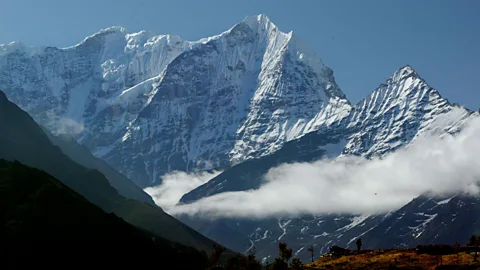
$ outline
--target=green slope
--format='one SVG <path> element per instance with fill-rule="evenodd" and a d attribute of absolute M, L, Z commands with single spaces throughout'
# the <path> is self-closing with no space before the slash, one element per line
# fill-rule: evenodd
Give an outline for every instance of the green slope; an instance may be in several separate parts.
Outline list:
<path fill-rule="evenodd" d="M 88 268 L 107 267 L 111 268 L 131 266 L 135 269 L 153 268 L 164 269 L 205 269 L 206 254 L 171 242 L 140 230 L 127 223 L 113 214 L 107 214 L 53 177 L 42 171 L 28 167 L 18 162 L 8 162 L 0 159 L 0 240 L 1 250 L 6 251 L 6 261 L 1 259 L 0 264 L 10 269 L 18 269 L 48 267 L 44 269 L 61 268 Z"/>

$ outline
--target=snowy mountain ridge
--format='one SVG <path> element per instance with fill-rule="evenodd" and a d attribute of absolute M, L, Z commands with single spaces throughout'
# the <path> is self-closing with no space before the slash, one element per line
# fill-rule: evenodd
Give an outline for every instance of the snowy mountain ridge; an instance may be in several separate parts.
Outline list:
<path fill-rule="evenodd" d="M 456 108 L 440 95 L 438 91 L 427 84 L 416 72 L 412 67 L 406 66 L 397 70 L 388 80 L 355 106 L 348 120 L 347 128 L 357 131 L 350 139 L 343 154 L 362 155 L 368 157 L 375 155 L 380 156 L 406 145 L 419 136 L 426 132 L 435 132 L 440 136 L 444 130 L 452 133 L 458 131 L 472 112 L 464 108 L 459 108 L 457 118 L 451 123 L 436 124 L 439 117 L 451 112 Z"/>
<path fill-rule="evenodd" d="M 264 14 L 247 18 L 221 34 L 195 42 L 183 41 L 178 36 L 164 35 L 156 36 L 147 31 L 130 33 L 121 27 L 110 27 L 88 37 L 75 46 L 61 49 L 51 47 L 33 48 L 13 44 L 1 46 L 3 53 L 0 59 L 0 87 L 5 90 L 8 97 L 54 133 L 72 133 L 98 157 L 105 159 L 108 163 L 143 187 L 160 182 L 162 174 L 174 170 L 187 171 L 229 167 L 245 160 L 275 152 L 286 142 L 347 116 L 352 107 L 334 80 L 333 73 L 308 46 L 292 33 L 282 33 Z"/>

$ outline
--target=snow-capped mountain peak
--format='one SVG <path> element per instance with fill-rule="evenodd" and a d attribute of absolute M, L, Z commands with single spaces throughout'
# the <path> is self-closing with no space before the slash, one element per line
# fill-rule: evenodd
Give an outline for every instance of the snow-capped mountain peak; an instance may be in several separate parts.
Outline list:
<path fill-rule="evenodd" d="M 278 27 L 274 24 L 271 21 L 268 16 L 264 14 L 259 14 L 261 15 L 252 16 L 248 16 L 239 24 L 246 24 L 248 27 L 256 32 L 261 33 L 267 32 L 268 33 L 274 31 L 278 31 Z"/>
<path fill-rule="evenodd" d="M 410 65 L 407 65 L 400 68 L 396 71 L 394 73 L 391 77 L 391 80 L 394 81 L 399 81 L 409 77 L 419 77 L 417 73 Z"/>
<path fill-rule="evenodd" d="M 122 26 L 113 26 L 103 29 L 100 30 L 94 34 L 85 39 L 94 38 L 95 36 L 107 34 L 119 35 L 123 35 L 124 36 L 128 34 L 129 32 L 127 29 Z"/>
<path fill-rule="evenodd" d="M 393 104 L 392 102 L 396 103 L 408 101 L 413 102 L 411 106 L 420 106 L 430 104 L 436 104 L 437 102 L 448 103 L 448 101 L 442 98 L 438 92 L 438 91 L 428 85 L 411 66 L 405 66 L 400 68 L 383 84 L 374 91 L 361 102 L 359 104 L 360 106 L 364 106 L 366 102 L 370 102 L 374 101 L 375 104 L 380 105 L 382 109 L 386 109 Z"/>
<path fill-rule="evenodd" d="M 82 41 L 77 44 L 76 45 L 64 48 L 65 49 L 73 49 L 80 46 L 90 43 L 96 42 L 98 40 L 113 41 L 117 41 L 122 40 L 123 43 L 125 39 L 125 37 L 128 33 L 128 32 L 124 27 L 120 26 L 113 26 L 103 29 L 102 29 L 91 35 L 86 37 Z"/>
<path fill-rule="evenodd" d="M 441 96 L 439 92 L 427 84 L 411 66 L 404 66 L 396 71 L 389 79 L 356 105 L 348 122 L 348 127 L 362 129 L 353 135 L 345 150 L 345 154 L 360 154 L 368 157 L 374 155 L 380 156 L 407 144 L 424 132 L 432 128 L 432 124 L 441 116 L 453 110 L 454 106 Z M 464 120 L 468 118 L 471 113 L 467 110 L 462 108 L 458 113 L 458 117 L 453 126 L 446 126 L 444 131 L 454 132 Z"/>
<path fill-rule="evenodd" d="M 327 78 L 331 81 L 333 78 L 333 74 L 332 70 L 325 66 L 323 62 L 316 52 L 301 38 L 292 31 L 288 32 L 283 32 L 271 21 L 267 15 L 263 14 L 252 16 L 248 16 L 240 23 L 231 28 L 227 33 L 234 36 L 237 41 L 239 32 L 245 35 L 249 30 L 254 31 L 247 38 L 258 38 L 257 43 L 266 48 L 264 56 L 269 58 L 263 63 L 268 64 L 274 62 L 274 56 L 283 57 L 287 51 L 289 55 L 296 62 L 300 63 L 309 68 L 314 72 L 318 74 L 322 74 L 321 78 Z M 334 88 L 332 83 L 327 90 L 325 100 L 331 96 L 335 96 L 344 99 L 347 97 L 338 88 Z M 256 37 L 252 37 L 253 33 Z"/>
<path fill-rule="evenodd" d="M 247 24 L 252 27 L 252 29 L 256 28 L 255 25 L 257 26 L 260 25 L 268 25 L 270 24 L 274 26 L 275 27 L 268 16 L 269 15 L 263 14 L 260 14 L 256 15 L 246 16 L 242 22 Z"/>
<path fill-rule="evenodd" d="M 143 186 L 160 180 L 160 176 L 172 170 L 186 171 L 228 167 L 233 163 L 274 152 L 287 142 L 348 115 L 351 106 L 336 83 L 331 69 L 326 67 L 315 52 L 291 32 L 283 33 L 264 15 L 250 16 L 221 34 L 195 42 L 184 41 L 177 36 L 167 35 L 155 35 L 147 31 L 132 33 L 118 26 L 101 30 L 83 40 L 80 44 L 64 49 L 55 49 L 50 52 L 42 51 L 36 58 L 23 55 L 14 56 L 13 71 L 0 63 L 0 85 L 11 99 L 33 115 L 37 121 L 56 133 L 75 132 L 79 141 L 100 157 Z"/>

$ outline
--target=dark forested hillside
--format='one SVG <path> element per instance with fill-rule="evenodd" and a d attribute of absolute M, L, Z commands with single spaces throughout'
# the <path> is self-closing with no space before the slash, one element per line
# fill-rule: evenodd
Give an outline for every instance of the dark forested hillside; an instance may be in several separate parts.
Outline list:
<path fill-rule="evenodd" d="M 87 148 L 80 144 L 67 134 L 64 134 L 56 136 L 45 128 L 42 128 L 44 132 L 55 146 L 58 146 L 62 152 L 72 160 L 84 167 L 91 169 L 95 169 L 101 172 L 109 182 L 111 186 L 117 190 L 119 194 L 127 198 L 150 204 L 155 206 L 153 199 L 139 187 L 128 178 L 111 167 L 104 161 L 93 156 Z"/>
<path fill-rule="evenodd" d="M 3 129 L 0 133 L 0 158 L 10 161 L 16 160 L 28 166 L 39 169 L 48 173 L 85 198 L 108 213 L 112 212 L 124 219 L 129 223 L 174 242 L 193 247 L 210 253 L 213 249 L 214 242 L 167 214 L 159 208 L 146 203 L 122 197 L 110 184 L 104 175 L 97 170 L 87 168 L 73 161 L 61 148 L 53 144 L 48 137 L 29 115 L 7 99 L 5 95 L 0 90 L 0 125 Z"/>
<path fill-rule="evenodd" d="M 107 214 L 97 207 L 50 175 L 42 171 L 28 167 L 18 162 L 8 162 L 0 159 L 0 242 L 7 260 L 2 260 L 0 268 L 17 269 L 31 267 L 48 269 L 107 266 L 111 268 L 131 266 L 135 269 L 147 268 L 154 263 L 171 265 L 167 269 L 204 269 L 207 257 L 195 249 L 176 244 L 138 229 L 122 220 L 114 214 Z"/>

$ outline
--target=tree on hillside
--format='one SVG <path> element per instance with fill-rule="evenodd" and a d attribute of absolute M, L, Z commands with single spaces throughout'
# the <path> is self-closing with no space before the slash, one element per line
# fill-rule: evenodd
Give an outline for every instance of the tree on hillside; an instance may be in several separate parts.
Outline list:
<path fill-rule="evenodd" d="M 214 250 L 211 254 L 209 260 L 209 265 L 212 266 L 217 266 L 220 256 L 227 250 L 222 246 L 218 245 L 214 245 Z"/>
<path fill-rule="evenodd" d="M 247 257 L 246 269 L 251 270 L 258 270 L 262 269 L 262 267 L 260 263 L 256 258 L 256 249 L 257 248 L 253 247 L 249 250 Z"/>
<path fill-rule="evenodd" d="M 478 238 L 474 235 L 473 234 L 470 238 L 469 243 L 469 245 L 474 246 L 472 245 L 476 245 L 477 239 Z"/>
<path fill-rule="evenodd" d="M 273 268 L 273 264 L 271 263 L 267 260 L 264 265 L 264 268 L 268 270 L 274 269 Z"/>
<path fill-rule="evenodd" d="M 362 241 L 359 237 L 357 241 L 356 240 L 357 251 L 359 252 L 361 249 L 362 245 Z"/>
<path fill-rule="evenodd" d="M 480 244 L 480 236 L 478 236 L 472 235 L 470 238 L 469 245 L 475 246 L 479 246 Z"/>
<path fill-rule="evenodd" d="M 299 258 L 294 258 L 290 264 L 290 269 L 295 270 L 301 270 L 305 269 L 305 268 L 303 264 Z"/>
<path fill-rule="evenodd" d="M 226 270 L 235 270 L 240 269 L 241 261 L 241 257 L 242 256 L 238 255 L 237 256 L 229 258 L 226 263 Z"/>
<path fill-rule="evenodd" d="M 292 257 L 292 249 L 288 247 L 286 243 L 279 243 L 279 246 L 280 258 L 286 262 L 287 264 L 289 261 Z"/>
<path fill-rule="evenodd" d="M 311 252 L 311 261 L 314 262 L 314 246 L 313 245 L 307 249 L 309 250 L 307 251 Z"/>
<path fill-rule="evenodd" d="M 286 243 L 279 243 L 279 257 L 275 259 L 271 266 L 270 270 L 287 270 L 288 268 L 288 263 L 291 258 L 292 258 L 292 249 L 288 247 Z"/>
<path fill-rule="evenodd" d="M 256 255 L 256 251 L 255 247 L 253 247 L 248 251 L 248 255 L 246 257 L 244 256 L 238 255 L 227 260 L 226 268 L 224 269 L 229 270 L 261 270 L 262 266 L 258 260 L 257 262 Z"/>
<path fill-rule="evenodd" d="M 280 258 L 275 258 L 274 262 L 272 263 L 270 269 L 268 270 L 288 270 L 288 265 L 285 261 Z"/>

